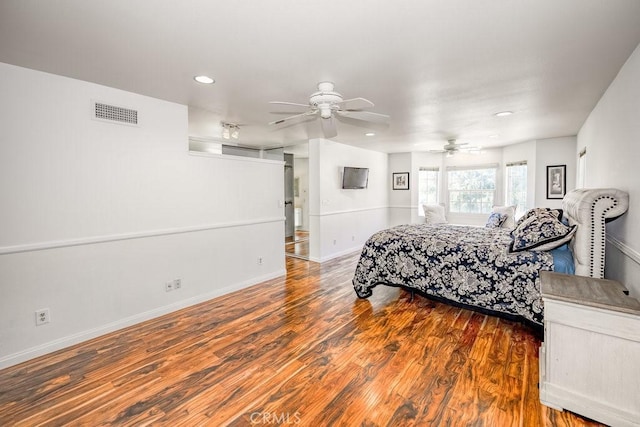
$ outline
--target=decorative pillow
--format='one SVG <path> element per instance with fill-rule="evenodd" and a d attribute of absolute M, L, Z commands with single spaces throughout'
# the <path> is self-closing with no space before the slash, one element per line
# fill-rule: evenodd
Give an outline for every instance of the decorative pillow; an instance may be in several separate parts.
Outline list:
<path fill-rule="evenodd" d="M 507 216 L 496 212 L 494 212 L 490 214 L 490 215 L 485 226 L 488 228 L 500 228 L 507 218 Z"/>
<path fill-rule="evenodd" d="M 445 209 L 443 205 L 423 205 L 423 209 L 425 216 L 425 222 L 428 224 L 434 224 L 447 223 L 445 215 Z"/>
<path fill-rule="evenodd" d="M 513 240 L 509 248 L 509 252 L 530 251 L 548 251 L 563 245 L 569 241 L 575 233 L 577 225 L 566 226 L 552 214 L 543 214 L 541 215 L 533 215 L 525 220 L 512 232 Z"/>
<path fill-rule="evenodd" d="M 494 206 L 491 213 L 499 213 L 505 215 L 506 217 L 505 221 L 502 223 L 501 227 L 504 228 L 513 229 L 515 226 L 515 215 L 516 205 L 512 206 Z"/>
<path fill-rule="evenodd" d="M 543 214 L 550 214 L 554 215 L 557 219 L 561 220 L 563 215 L 563 209 L 539 208 L 534 208 L 529 210 L 521 217 L 517 221 L 514 228 L 516 228 L 526 220 L 532 216 L 539 216 Z"/>

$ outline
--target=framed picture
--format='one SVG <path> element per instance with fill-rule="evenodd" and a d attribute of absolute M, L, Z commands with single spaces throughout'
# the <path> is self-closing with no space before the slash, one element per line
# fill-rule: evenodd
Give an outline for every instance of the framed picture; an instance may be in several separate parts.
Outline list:
<path fill-rule="evenodd" d="M 547 199 L 561 199 L 565 196 L 566 192 L 566 165 L 554 165 L 552 166 L 547 166 Z"/>
<path fill-rule="evenodd" d="M 393 190 L 409 190 L 409 172 L 403 172 L 401 173 L 393 173 Z"/>

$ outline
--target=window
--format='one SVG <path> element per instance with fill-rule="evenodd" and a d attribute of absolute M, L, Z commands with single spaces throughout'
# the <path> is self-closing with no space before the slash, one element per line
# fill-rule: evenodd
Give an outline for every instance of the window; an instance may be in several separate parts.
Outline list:
<path fill-rule="evenodd" d="M 577 188 L 585 188 L 586 184 L 586 147 L 579 154 L 578 165 L 578 169 Z"/>
<path fill-rule="evenodd" d="M 488 166 L 476 166 L 472 168 L 464 168 L 452 167 L 447 170 L 448 191 L 449 211 L 459 213 L 490 213 L 494 204 L 494 200 L 496 184 L 497 165 L 492 165 Z"/>
<path fill-rule="evenodd" d="M 435 167 L 430 168 L 428 167 L 420 167 L 418 177 L 418 216 L 425 216 L 422 207 L 425 204 L 433 205 L 438 204 L 439 199 L 438 194 L 438 186 L 439 168 Z"/>
<path fill-rule="evenodd" d="M 506 179 L 505 204 L 509 206 L 516 205 L 516 217 L 523 215 L 527 209 L 527 161 L 520 161 L 522 162 L 506 163 Z"/>

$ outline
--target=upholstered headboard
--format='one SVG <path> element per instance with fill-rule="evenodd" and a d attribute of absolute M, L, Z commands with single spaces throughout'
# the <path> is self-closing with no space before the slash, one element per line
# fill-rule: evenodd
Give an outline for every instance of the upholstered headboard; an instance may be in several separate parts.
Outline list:
<path fill-rule="evenodd" d="M 570 244 L 573 254 L 575 266 L 575 274 L 597 278 L 604 278 L 606 233 L 605 223 L 625 213 L 628 208 L 628 193 L 615 189 L 576 189 L 567 193 L 562 202 L 565 217 L 567 217 L 570 225 L 577 224 L 576 233 Z"/>

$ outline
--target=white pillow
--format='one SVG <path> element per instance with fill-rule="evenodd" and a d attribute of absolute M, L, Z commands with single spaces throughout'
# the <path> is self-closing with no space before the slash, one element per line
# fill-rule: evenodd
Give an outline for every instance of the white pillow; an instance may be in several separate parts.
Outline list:
<path fill-rule="evenodd" d="M 499 213 L 506 216 L 506 220 L 502 223 L 501 228 L 505 228 L 512 229 L 515 227 L 515 217 L 516 205 L 512 206 L 494 206 L 492 212 Z"/>
<path fill-rule="evenodd" d="M 445 210 L 444 205 L 423 205 L 423 209 L 425 216 L 425 222 L 428 224 L 434 224 L 447 223 L 445 215 Z"/>

